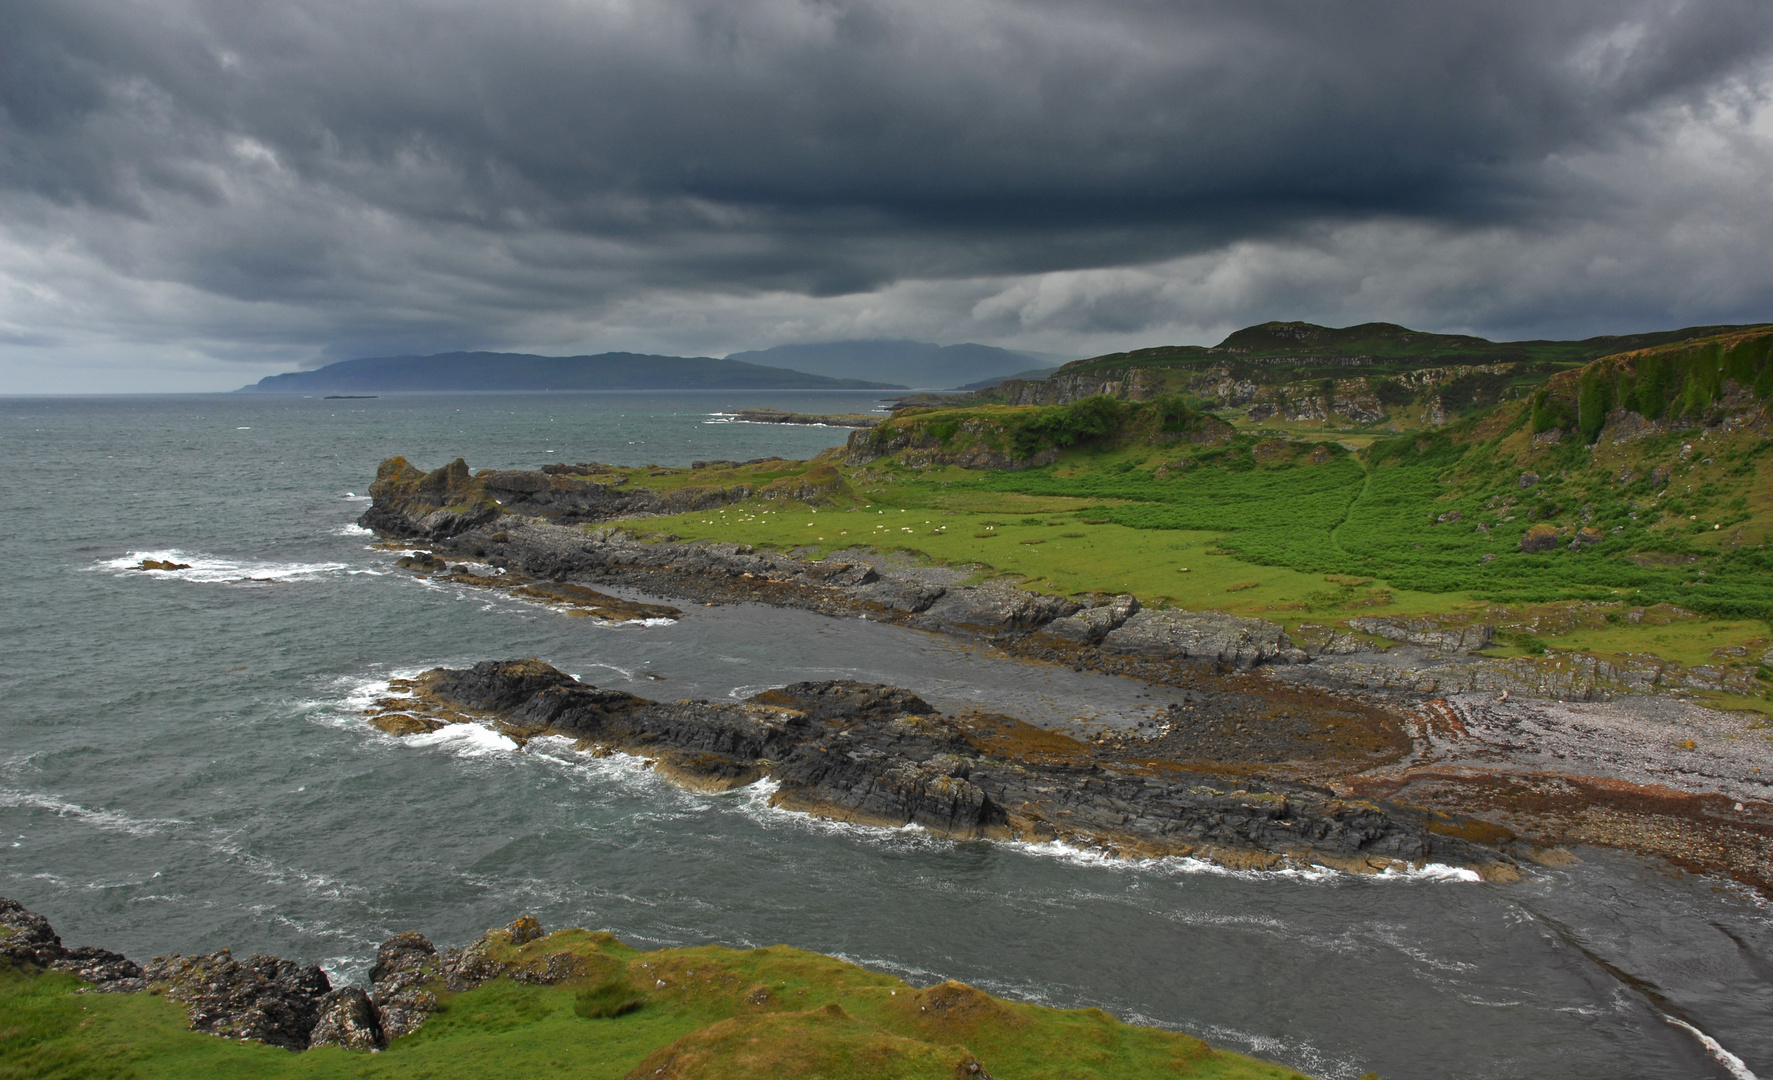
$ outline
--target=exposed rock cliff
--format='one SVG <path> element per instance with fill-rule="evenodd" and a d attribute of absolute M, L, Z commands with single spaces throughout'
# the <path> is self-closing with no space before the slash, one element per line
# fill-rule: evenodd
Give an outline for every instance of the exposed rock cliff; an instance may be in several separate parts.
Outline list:
<path fill-rule="evenodd" d="M 628 485 L 626 475 L 594 472 L 595 464 L 579 465 L 588 475 L 565 465 L 548 466 L 538 471 L 483 470 L 472 474 L 462 458 L 427 474 L 399 456 L 382 461 L 370 490 L 374 503 L 358 520 L 361 525 L 393 536 L 439 538 L 452 536 L 510 514 L 572 524 L 715 508 L 755 497 L 818 503 L 843 490 L 843 479 L 831 465 L 815 465 L 796 475 L 761 484 L 694 484 L 663 491 Z"/>

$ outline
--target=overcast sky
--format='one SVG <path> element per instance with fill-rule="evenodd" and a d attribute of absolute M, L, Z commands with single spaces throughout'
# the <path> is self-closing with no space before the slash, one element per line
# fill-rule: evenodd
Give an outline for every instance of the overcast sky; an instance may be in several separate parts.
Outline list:
<path fill-rule="evenodd" d="M 1163 343 L 1211 343 L 1242 324 L 1296 318 L 1338 325 L 1375 319 L 1494 337 L 1566 336 L 1773 318 L 1773 5 L 1764 0 L 1050 2 L 1046 0 L 453 0 L 125 0 L 5 0 L 0 22 L 0 392 L 232 388 L 270 373 L 349 357 L 476 348 L 562 353 L 622 350 L 712 355 L 779 344 L 862 337 L 981 342 L 1081 356 Z"/>

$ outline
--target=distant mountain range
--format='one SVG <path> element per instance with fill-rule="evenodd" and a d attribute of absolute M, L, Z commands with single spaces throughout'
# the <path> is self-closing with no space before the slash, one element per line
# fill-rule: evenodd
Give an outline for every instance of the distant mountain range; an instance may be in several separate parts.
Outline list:
<path fill-rule="evenodd" d="M 1075 357 L 1012 350 L 972 343 L 944 346 L 910 340 L 880 339 L 777 346 L 769 349 L 729 354 L 727 359 L 756 364 L 777 365 L 826 377 L 879 379 L 923 389 L 953 389 L 995 384 L 1003 379 L 1028 374 L 1030 369 L 1050 369 Z"/>
<path fill-rule="evenodd" d="M 704 390 L 905 389 L 904 385 L 851 378 L 838 378 L 726 358 L 661 356 L 618 352 L 584 356 L 554 357 L 515 353 L 457 352 L 432 355 L 368 358 L 340 361 L 312 371 L 291 372 L 264 378 L 240 392 L 305 393 L 366 393 L 432 391 L 559 391 L 700 389 Z"/>

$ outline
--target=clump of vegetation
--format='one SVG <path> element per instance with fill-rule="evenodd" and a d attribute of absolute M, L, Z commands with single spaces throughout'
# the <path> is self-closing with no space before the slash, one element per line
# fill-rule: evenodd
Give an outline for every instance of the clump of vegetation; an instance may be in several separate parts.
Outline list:
<path fill-rule="evenodd" d="M 1762 331 L 1721 335 L 1613 356 L 1551 380 L 1533 399 L 1532 426 L 1535 434 L 1557 429 L 1577 431 L 1584 443 L 1594 444 L 1613 409 L 1622 408 L 1649 420 L 1700 420 L 1734 388 L 1763 401 L 1773 395 L 1773 332 Z"/>
<path fill-rule="evenodd" d="M 954 453 L 977 448 L 1001 454 L 1008 459 L 1029 459 L 1045 451 L 1113 444 L 1131 438 L 1161 441 L 1198 428 L 1204 416 L 1181 395 L 1168 395 L 1149 402 L 1122 402 L 1103 394 L 1067 404 L 1042 407 L 985 406 L 967 409 L 910 409 L 874 427 L 862 443 L 881 455 L 898 446 L 933 447 Z"/>
<path fill-rule="evenodd" d="M 624 977 L 617 976 L 578 990 L 575 995 L 573 1009 L 575 1015 L 589 1019 L 602 1019 L 619 1017 L 635 1011 L 644 1006 L 645 998 L 636 992 Z"/>

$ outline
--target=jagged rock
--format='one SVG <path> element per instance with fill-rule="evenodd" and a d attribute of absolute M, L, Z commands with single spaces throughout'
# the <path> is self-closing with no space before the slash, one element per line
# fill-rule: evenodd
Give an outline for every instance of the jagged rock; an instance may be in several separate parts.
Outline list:
<path fill-rule="evenodd" d="M 428 986 L 445 980 L 444 962 L 428 938 L 416 932 L 405 932 L 385 941 L 378 950 L 377 961 L 369 973 L 372 984 L 371 997 L 377 1011 L 377 1019 L 384 1041 L 391 1041 L 416 1029 L 439 1007 L 438 998 Z"/>
<path fill-rule="evenodd" d="M 1070 615 L 1083 607 L 1077 601 L 1034 593 L 1008 586 L 994 584 L 975 588 L 946 590 L 943 596 L 908 624 L 918 628 L 979 637 L 994 637 L 1007 632 L 1032 630 L 1058 618 Z"/>
<path fill-rule="evenodd" d="M 497 955 L 546 938 L 541 925 L 533 916 L 523 916 L 506 927 L 490 930 L 465 948 L 446 952 L 442 961 L 446 986 L 455 991 L 471 989 L 492 979 L 501 977 L 538 985 L 552 985 L 586 978 L 596 973 L 583 956 L 569 952 L 501 958 Z"/>
<path fill-rule="evenodd" d="M 1054 619 L 1037 632 L 1037 638 L 1043 636 L 1074 645 L 1096 645 L 1140 610 L 1139 600 L 1129 594 L 1121 594 L 1107 604 L 1083 610 L 1064 618 Z"/>
<path fill-rule="evenodd" d="M 320 1000 L 318 1018 L 309 1040 L 309 1047 L 337 1046 L 352 1050 L 367 1051 L 381 1049 L 387 1045 L 378 1009 L 367 993 L 359 987 L 350 986 L 332 990 Z"/>
<path fill-rule="evenodd" d="M 425 573 L 442 573 L 448 570 L 447 562 L 437 557 L 433 552 L 421 551 L 408 556 L 403 556 L 395 562 L 397 566 Z"/>
<path fill-rule="evenodd" d="M 1421 618 L 1401 619 L 1386 617 L 1363 617 L 1347 620 L 1350 627 L 1382 638 L 1444 651 L 1477 652 L 1489 647 L 1494 637 L 1494 627 L 1485 623 L 1446 628 L 1433 619 Z"/>
<path fill-rule="evenodd" d="M 143 989 L 142 967 L 123 955 L 94 947 L 65 948 L 47 919 L 12 900 L 0 896 L 0 957 L 17 964 L 26 964 L 74 974 L 104 992 L 131 992 Z"/>
<path fill-rule="evenodd" d="M 1118 628 L 1105 635 L 1102 644 L 1109 651 L 1156 659 L 1183 659 L 1204 660 L 1245 669 L 1266 662 L 1300 663 L 1311 658 L 1293 644 L 1281 627 L 1268 621 L 1213 612 L 1192 612 L 1174 609 L 1156 611 L 1147 609 L 1132 615 Z"/>
<path fill-rule="evenodd" d="M 224 1037 L 254 1040 L 295 1050 L 306 1049 L 319 1018 L 320 1002 L 332 989 L 327 975 L 317 966 L 302 967 L 291 961 L 255 954 L 243 963 L 234 959 L 228 949 L 210 955 L 157 957 L 146 966 L 145 977 L 149 990 L 186 1005 L 191 1028 Z"/>

